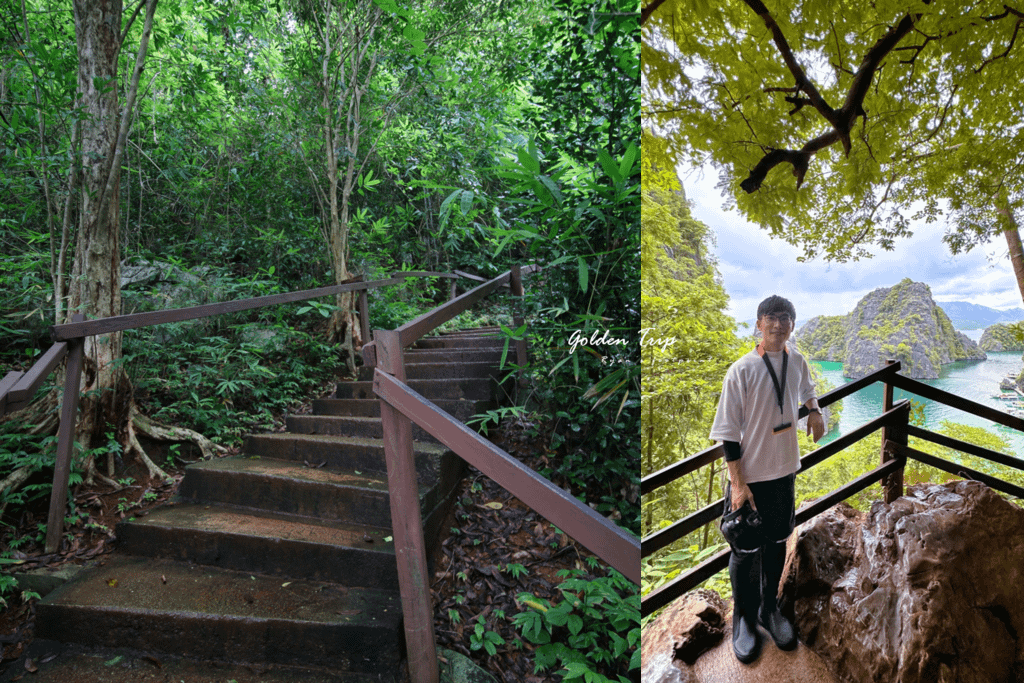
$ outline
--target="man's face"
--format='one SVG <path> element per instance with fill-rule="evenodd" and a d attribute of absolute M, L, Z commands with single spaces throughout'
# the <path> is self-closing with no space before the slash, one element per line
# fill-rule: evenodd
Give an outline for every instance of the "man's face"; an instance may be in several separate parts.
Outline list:
<path fill-rule="evenodd" d="M 793 329 L 794 321 L 787 312 L 778 311 L 761 317 L 757 322 L 757 328 L 761 332 L 765 348 L 774 351 L 781 350 L 788 339 Z"/>

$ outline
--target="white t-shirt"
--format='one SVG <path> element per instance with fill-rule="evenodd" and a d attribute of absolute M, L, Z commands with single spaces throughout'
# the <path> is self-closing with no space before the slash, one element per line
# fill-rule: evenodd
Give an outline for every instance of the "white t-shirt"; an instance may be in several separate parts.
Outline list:
<path fill-rule="evenodd" d="M 740 470 L 746 483 L 772 480 L 794 473 L 799 469 L 799 450 L 797 434 L 797 416 L 800 406 L 815 396 L 815 389 L 806 359 L 792 347 L 786 346 L 789 357 L 782 412 L 780 412 L 775 386 L 760 353 L 765 353 L 772 363 L 776 376 L 781 384 L 783 352 L 763 352 L 760 347 L 746 354 L 732 365 L 727 372 L 710 436 L 713 441 L 739 441 L 741 449 Z M 774 428 L 784 423 L 791 423 L 791 428 L 777 434 L 773 432 Z"/>

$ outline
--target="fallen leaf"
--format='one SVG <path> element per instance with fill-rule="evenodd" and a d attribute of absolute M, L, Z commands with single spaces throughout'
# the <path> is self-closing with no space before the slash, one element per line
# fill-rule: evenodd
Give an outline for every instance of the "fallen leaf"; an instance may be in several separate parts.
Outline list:
<path fill-rule="evenodd" d="M 485 505 L 482 506 L 493 510 L 498 510 L 503 508 L 503 504 L 499 502 L 494 501 L 483 504 Z"/>
<path fill-rule="evenodd" d="M 32 659 L 26 659 L 24 665 L 26 670 L 31 673 L 36 673 L 38 670 L 38 668 Z"/>
<path fill-rule="evenodd" d="M 161 579 L 163 584 L 166 584 L 167 582 L 166 576 L 165 575 L 161 575 Z"/>
<path fill-rule="evenodd" d="M 285 587 L 289 586 L 292 582 L 290 581 L 283 583 L 281 587 Z"/>
<path fill-rule="evenodd" d="M 39 659 L 40 663 L 47 663 L 53 660 L 58 656 L 57 653 L 50 652 L 52 653 L 48 653 Z"/>
<path fill-rule="evenodd" d="M 386 542 L 390 542 L 394 539 L 393 538 L 392 536 L 388 536 L 383 539 Z"/>
<path fill-rule="evenodd" d="M 107 580 L 107 585 L 112 588 L 116 588 L 118 584 L 118 580 L 116 578 L 112 578 Z"/>

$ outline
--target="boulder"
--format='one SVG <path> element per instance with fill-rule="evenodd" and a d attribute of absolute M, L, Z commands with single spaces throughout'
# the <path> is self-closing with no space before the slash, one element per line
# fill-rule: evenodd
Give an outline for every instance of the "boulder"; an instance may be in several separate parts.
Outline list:
<path fill-rule="evenodd" d="M 716 591 L 698 589 L 686 594 L 673 602 L 653 621 L 643 629 L 641 648 L 641 679 L 646 683 L 692 683 L 696 681 L 690 667 L 702 653 L 712 648 L 722 640 L 725 630 L 725 618 L 728 608 Z"/>
<path fill-rule="evenodd" d="M 801 526 L 785 593 L 796 598 L 791 606 L 801 639 L 827 661 L 839 679 L 851 683 L 895 681 L 902 683 L 1024 683 L 1024 552 L 1024 511 L 977 481 L 956 481 L 941 485 L 925 484 L 910 487 L 906 495 L 889 504 L 875 502 L 868 513 L 860 513 L 843 503 Z"/>

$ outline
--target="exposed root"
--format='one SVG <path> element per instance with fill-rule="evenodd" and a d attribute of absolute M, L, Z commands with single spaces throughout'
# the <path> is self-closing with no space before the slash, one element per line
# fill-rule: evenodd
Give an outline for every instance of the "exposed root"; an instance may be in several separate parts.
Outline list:
<path fill-rule="evenodd" d="M 25 483 L 35 470 L 32 466 L 24 466 L 19 468 L 6 477 L 0 484 L 0 492 L 9 490 L 12 493 Z M 0 502 L 0 517 L 6 509 L 7 501 L 6 496 L 3 502 Z"/>
<path fill-rule="evenodd" d="M 152 462 L 138 440 L 137 434 L 143 434 L 155 440 L 168 441 L 189 441 L 193 443 L 201 450 L 204 459 L 213 458 L 218 453 L 226 453 L 226 449 L 216 444 L 201 434 L 186 428 L 163 425 L 140 413 L 132 406 L 127 428 L 128 442 L 126 450 L 134 450 L 149 472 L 150 476 L 165 479 L 171 478 L 161 468 Z"/>

